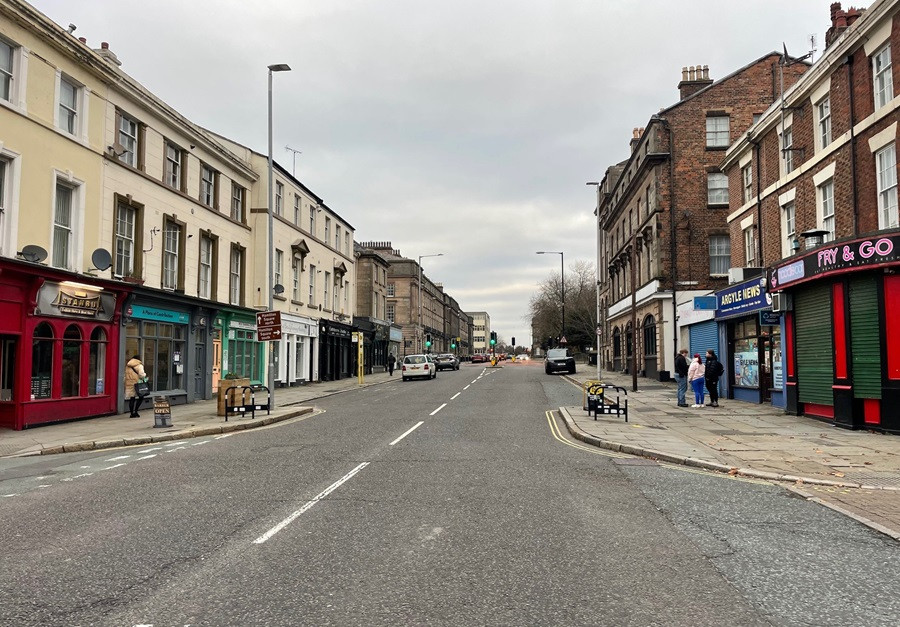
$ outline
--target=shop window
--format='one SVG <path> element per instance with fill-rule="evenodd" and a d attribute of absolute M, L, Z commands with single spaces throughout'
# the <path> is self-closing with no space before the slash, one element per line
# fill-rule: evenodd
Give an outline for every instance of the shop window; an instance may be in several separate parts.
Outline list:
<path fill-rule="evenodd" d="M 182 325 L 144 321 L 129 323 L 127 328 L 126 355 L 140 354 L 152 391 L 185 389 L 183 379 L 186 327 Z"/>
<path fill-rule="evenodd" d="M 107 353 L 107 336 L 103 329 L 98 327 L 93 330 L 90 340 L 89 354 L 88 395 L 98 395 L 106 393 L 105 386 L 106 355 Z"/>
<path fill-rule="evenodd" d="M 12 401 L 15 377 L 16 338 L 7 336 L 5 337 L 0 337 L 0 401 Z"/>
<path fill-rule="evenodd" d="M 734 324 L 734 349 L 733 353 L 734 369 L 734 385 L 741 387 L 759 387 L 759 352 L 757 323 L 754 319 Z"/>
<path fill-rule="evenodd" d="M 255 332 L 246 330 L 231 330 L 234 337 L 230 338 L 228 346 L 229 354 L 228 372 L 246 378 L 254 379 L 260 360 L 261 344 L 255 341 Z"/>
<path fill-rule="evenodd" d="M 62 365 L 61 394 L 62 398 L 80 396 L 80 379 L 82 336 L 78 326 L 71 325 L 65 330 L 62 348 Z"/>
<path fill-rule="evenodd" d="M 33 399 L 46 399 L 51 397 L 52 372 L 54 345 L 54 332 L 48 323 L 41 323 L 34 330 L 32 345 L 32 359 L 31 394 Z"/>
<path fill-rule="evenodd" d="M 652 315 L 648 315 L 643 324 L 644 356 L 656 356 L 657 352 L 657 331 L 655 319 Z"/>

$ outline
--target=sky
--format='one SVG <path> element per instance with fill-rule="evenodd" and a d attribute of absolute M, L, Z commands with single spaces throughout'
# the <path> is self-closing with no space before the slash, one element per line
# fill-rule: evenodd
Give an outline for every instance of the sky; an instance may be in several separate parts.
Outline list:
<path fill-rule="evenodd" d="M 302 151 L 296 158 L 296 176 L 354 228 L 356 241 L 390 241 L 408 258 L 443 253 L 423 260 L 424 273 L 457 300 L 464 311 L 487 311 L 500 338 L 528 346 L 532 338 L 527 306 L 539 283 L 560 270 L 558 255 L 535 255 L 539 250 L 564 252 L 567 269 L 579 260 L 596 263 L 595 188 L 584 183 L 601 180 L 607 167 L 626 158 L 633 128 L 645 126 L 652 113 L 677 102 L 682 66 L 707 65 L 715 80 L 784 45 L 793 56 L 808 53 L 813 33 L 821 56 L 831 0 L 677 0 L 256 0 L 77 0 L 32 0 L 35 7 L 64 27 L 72 23 L 94 49 L 104 40 L 123 63 L 122 69 L 193 122 L 263 153 L 267 151 L 267 65 L 286 62 L 293 71 L 274 75 L 274 156 L 289 171 L 295 159 L 285 146 Z"/>

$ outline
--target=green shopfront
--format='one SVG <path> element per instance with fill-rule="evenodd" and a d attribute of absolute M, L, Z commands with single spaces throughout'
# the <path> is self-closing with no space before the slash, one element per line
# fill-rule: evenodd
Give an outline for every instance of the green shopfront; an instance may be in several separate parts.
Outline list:
<path fill-rule="evenodd" d="M 256 384 L 266 384 L 266 363 L 263 343 L 257 341 L 256 315 L 254 311 L 231 308 L 224 308 L 219 311 L 215 321 L 214 338 L 221 343 L 221 378 L 229 376 L 249 379 Z"/>

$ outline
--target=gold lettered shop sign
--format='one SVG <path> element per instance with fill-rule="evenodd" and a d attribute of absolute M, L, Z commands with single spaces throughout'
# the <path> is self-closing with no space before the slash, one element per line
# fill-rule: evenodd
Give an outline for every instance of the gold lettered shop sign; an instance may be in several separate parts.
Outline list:
<path fill-rule="evenodd" d="M 90 285 L 66 282 L 60 283 L 47 281 L 43 284 L 38 293 L 37 305 L 35 313 L 39 315 L 44 315 L 108 321 L 112 319 L 115 307 L 115 295 Z"/>

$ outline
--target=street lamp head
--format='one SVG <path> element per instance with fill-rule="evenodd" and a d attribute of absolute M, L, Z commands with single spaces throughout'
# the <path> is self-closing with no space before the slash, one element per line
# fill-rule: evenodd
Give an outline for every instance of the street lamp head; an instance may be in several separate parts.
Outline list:
<path fill-rule="evenodd" d="M 594 186 L 599 186 L 600 184 L 600 182 L 596 181 L 590 181 L 585 183 L 587 184 L 585 185 Z"/>
<path fill-rule="evenodd" d="M 287 64 L 274 64 L 268 66 L 268 69 L 273 72 L 291 71 L 291 67 Z"/>

